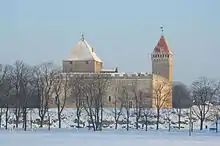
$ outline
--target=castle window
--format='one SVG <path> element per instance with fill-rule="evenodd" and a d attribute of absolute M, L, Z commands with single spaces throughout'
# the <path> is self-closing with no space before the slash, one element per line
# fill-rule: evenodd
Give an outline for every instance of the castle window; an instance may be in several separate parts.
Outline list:
<path fill-rule="evenodd" d="M 169 58 L 169 55 L 166 56 Z"/>
<path fill-rule="evenodd" d="M 68 63 L 72 64 L 74 62 L 71 61 Z"/>
<path fill-rule="evenodd" d="M 109 101 L 110 103 L 111 101 L 111 97 L 110 95 L 108 99 Z"/>
<path fill-rule="evenodd" d="M 84 62 L 87 64 L 89 64 L 89 61 Z"/>
<path fill-rule="evenodd" d="M 129 101 L 129 108 L 132 108 L 132 101 Z"/>

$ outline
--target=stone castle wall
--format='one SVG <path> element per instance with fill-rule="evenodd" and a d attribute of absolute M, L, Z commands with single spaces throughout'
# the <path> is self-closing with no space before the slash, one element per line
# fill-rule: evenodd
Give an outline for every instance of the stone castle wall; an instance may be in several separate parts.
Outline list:
<path fill-rule="evenodd" d="M 145 107 L 155 107 L 154 92 L 154 88 L 157 86 L 155 85 L 160 83 L 159 81 L 163 82 L 164 86 L 165 84 L 166 86 L 167 91 L 169 87 L 165 81 L 166 81 L 166 79 L 162 77 L 156 75 L 146 74 L 141 74 L 135 73 L 131 74 L 121 73 L 116 73 L 112 74 L 107 74 L 111 76 L 109 77 L 107 87 L 106 86 L 103 96 L 102 94 L 103 99 L 104 107 L 109 108 L 114 108 L 115 106 L 119 108 L 121 105 L 121 98 L 126 98 L 122 101 L 124 102 L 126 101 L 129 105 L 129 107 L 135 107 L 136 103 L 136 97 L 138 96 L 142 102 Z M 76 106 L 76 97 L 71 93 L 72 88 L 67 90 L 67 97 L 65 106 L 71 108 L 77 107 Z M 172 95 L 169 95 L 169 99 L 167 102 L 169 103 L 164 104 L 164 108 L 166 104 L 168 107 L 172 106 Z M 56 101 L 52 98 L 51 102 L 50 107 L 56 107 Z M 89 73 L 91 74 L 87 74 L 87 76 L 91 77 L 96 74 Z M 80 73 L 75 73 L 71 76 L 76 76 L 80 75 Z M 59 95 L 63 98 L 64 98 L 64 91 Z M 81 73 L 82 76 L 82 74 L 86 76 L 86 74 L 87 73 Z M 86 86 L 86 83 L 82 85 L 82 86 Z M 85 100 L 83 96 L 81 100 Z M 164 89 L 163 93 L 164 91 L 165 93 L 165 87 Z M 91 90 L 95 90 L 97 89 L 93 89 Z M 55 95 L 52 96 L 55 97 Z"/>

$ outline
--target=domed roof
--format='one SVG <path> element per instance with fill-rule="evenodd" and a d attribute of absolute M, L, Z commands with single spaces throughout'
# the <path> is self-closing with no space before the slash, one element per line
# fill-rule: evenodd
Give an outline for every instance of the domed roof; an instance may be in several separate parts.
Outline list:
<path fill-rule="evenodd" d="M 71 49 L 69 58 L 67 59 L 69 60 L 73 60 L 71 61 L 78 60 L 93 60 L 98 62 L 102 62 L 100 58 L 98 57 L 94 51 L 94 50 L 88 43 L 84 38 L 83 36 L 78 43 Z"/>

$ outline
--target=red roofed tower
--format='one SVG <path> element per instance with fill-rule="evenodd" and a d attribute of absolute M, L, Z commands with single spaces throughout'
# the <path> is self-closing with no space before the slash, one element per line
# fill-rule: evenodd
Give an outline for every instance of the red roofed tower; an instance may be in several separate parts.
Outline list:
<path fill-rule="evenodd" d="M 172 82 L 172 61 L 173 55 L 171 51 L 168 46 L 168 44 L 163 34 L 163 27 L 161 27 L 162 34 L 159 41 L 158 42 L 154 49 L 154 50 L 151 55 L 152 61 L 152 73 L 155 74 L 162 76 L 168 79 Z"/>

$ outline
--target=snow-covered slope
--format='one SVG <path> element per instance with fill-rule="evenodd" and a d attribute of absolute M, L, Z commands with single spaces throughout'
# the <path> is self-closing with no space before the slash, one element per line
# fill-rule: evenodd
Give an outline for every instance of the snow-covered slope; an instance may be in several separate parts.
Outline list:
<path fill-rule="evenodd" d="M 72 128 L 77 126 L 76 109 L 67 108 L 63 110 L 62 115 L 62 128 Z M 114 129 L 115 125 L 114 116 L 114 109 L 104 109 L 103 120 L 105 121 L 104 128 L 110 129 Z M 32 128 L 38 128 L 40 121 L 39 123 L 38 109 L 34 109 L 30 111 L 29 110 L 27 120 L 28 118 L 28 125 L 29 129 L 31 126 L 30 122 L 32 118 Z M 184 129 L 188 129 L 189 117 L 189 109 L 185 109 L 182 111 L 181 120 L 181 128 Z M 51 127 L 52 128 L 57 128 L 58 126 L 57 109 L 50 109 Z M 159 128 L 162 129 L 168 129 L 167 111 L 165 110 L 161 112 L 160 124 Z M 178 117 L 175 110 L 171 110 L 173 111 L 170 111 L 169 116 L 171 119 L 171 128 L 174 129 L 178 127 Z M 150 116 L 148 118 L 148 129 L 155 129 L 156 127 L 156 111 L 154 110 Z M 80 127 L 85 127 L 89 125 L 88 123 L 88 119 L 89 119 L 85 111 L 83 111 L 82 114 L 80 122 Z M 119 120 L 119 123 L 118 128 L 121 129 L 126 128 L 126 123 L 125 110 Z M 130 112 L 131 113 L 130 118 L 130 125 L 131 129 L 135 129 L 136 125 L 135 124 L 135 114 L 134 109 L 131 109 Z M 11 128 L 15 125 L 15 116 L 14 116 L 12 111 L 10 111 L 9 115 L 10 115 L 8 127 Z M 200 124 L 198 119 L 194 116 L 193 117 L 194 125 L 194 129 L 198 129 Z M 5 118 L 4 109 L 3 109 L 2 113 L 1 127 L 3 128 L 5 125 Z M 140 129 L 145 129 L 144 120 L 142 117 L 139 121 L 139 125 Z M 214 121 L 205 121 L 204 126 L 206 126 L 213 125 Z M 48 119 L 47 115 L 46 115 L 44 120 L 44 127 L 47 127 Z M 22 127 L 22 120 L 19 125 L 19 127 Z"/>

